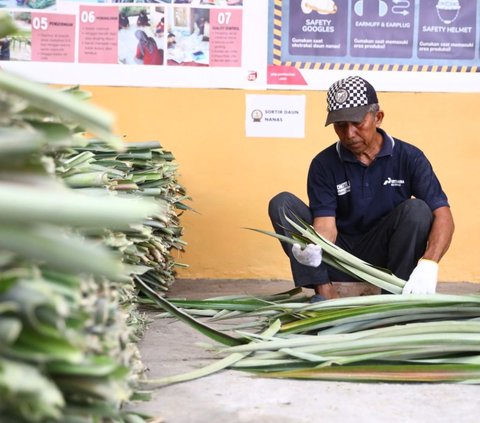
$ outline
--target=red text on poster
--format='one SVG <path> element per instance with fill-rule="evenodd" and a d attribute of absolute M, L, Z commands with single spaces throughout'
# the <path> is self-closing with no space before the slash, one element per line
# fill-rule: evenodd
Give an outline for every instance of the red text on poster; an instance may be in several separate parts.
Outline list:
<path fill-rule="evenodd" d="M 242 10 L 236 9 L 212 9 L 210 19 L 211 30 L 210 31 L 210 66 L 225 67 L 240 67 L 242 56 Z"/>
<path fill-rule="evenodd" d="M 79 13 L 79 63 L 115 64 L 118 63 L 118 8 L 114 6 L 113 7 L 91 6 L 81 6 Z"/>
<path fill-rule="evenodd" d="M 31 18 L 32 40 L 31 38 L 32 48 L 32 60 L 43 62 L 74 62 L 75 48 L 75 15 L 32 12 Z"/>

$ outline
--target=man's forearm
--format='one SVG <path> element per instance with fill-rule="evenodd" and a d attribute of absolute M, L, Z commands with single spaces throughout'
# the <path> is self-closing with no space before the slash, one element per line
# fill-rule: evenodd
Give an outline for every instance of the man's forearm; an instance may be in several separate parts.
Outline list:
<path fill-rule="evenodd" d="M 316 217 L 313 222 L 313 227 L 317 233 L 333 243 L 335 243 L 337 235 L 336 221 L 334 217 Z"/>
<path fill-rule="evenodd" d="M 429 236 L 426 250 L 422 258 L 434 261 L 438 263 L 447 251 L 450 245 L 454 231 L 454 221 L 449 207 L 442 207 L 437 209 L 433 212 L 434 218 Z"/>

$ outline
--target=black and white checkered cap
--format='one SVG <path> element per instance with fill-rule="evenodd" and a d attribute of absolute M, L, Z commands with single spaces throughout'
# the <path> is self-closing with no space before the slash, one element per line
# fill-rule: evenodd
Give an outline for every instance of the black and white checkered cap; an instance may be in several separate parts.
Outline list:
<path fill-rule="evenodd" d="M 352 76 L 338 81 L 331 85 L 327 94 L 327 109 L 328 113 L 325 126 L 335 122 L 343 121 L 358 122 L 362 121 L 368 111 L 370 105 L 378 102 L 376 91 L 369 82 L 358 76 Z"/>

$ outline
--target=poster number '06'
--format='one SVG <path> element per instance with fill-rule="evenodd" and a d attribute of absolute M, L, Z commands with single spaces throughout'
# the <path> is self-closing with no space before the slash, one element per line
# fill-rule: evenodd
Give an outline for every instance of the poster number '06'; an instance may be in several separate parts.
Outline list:
<path fill-rule="evenodd" d="M 95 12 L 93 11 L 89 11 L 85 10 L 81 12 L 80 19 L 82 23 L 94 23 L 95 21 Z"/>

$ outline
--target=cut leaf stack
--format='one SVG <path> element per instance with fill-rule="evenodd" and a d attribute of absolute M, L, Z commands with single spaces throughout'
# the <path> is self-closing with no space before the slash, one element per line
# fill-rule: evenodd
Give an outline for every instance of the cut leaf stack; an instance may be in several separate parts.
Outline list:
<path fill-rule="evenodd" d="M 62 421 L 67 423 L 116 422 L 146 421 L 142 416 L 122 410 L 123 405 L 144 394 L 138 385 L 144 371 L 128 320 L 128 309 L 122 308 L 118 291 L 131 283 L 130 268 L 123 263 L 121 255 L 109 248 L 85 237 L 83 233 L 108 228 L 118 230 L 141 224 L 150 216 L 162 216 L 163 212 L 157 202 L 139 198 L 129 200 L 107 196 L 88 196 L 67 187 L 54 174 L 54 167 L 47 153 L 75 145 L 83 136 L 81 131 L 88 130 L 116 149 L 123 144 L 111 132 L 111 120 L 108 115 L 75 98 L 84 96 L 82 92 L 74 89 L 61 93 L 2 71 L 0 75 L 0 100 L 2 128 L 0 132 L 0 200 L 3 210 L 0 214 L 0 413 L 2 422 L 11 423 Z M 0 32 L 5 35 L 10 21 L 7 14 L 0 14 Z"/>
<path fill-rule="evenodd" d="M 152 216 L 145 220 L 142 225 L 136 225 L 121 231 L 106 231 L 101 234 L 106 244 L 121 251 L 125 262 L 136 266 L 132 271 L 156 292 L 165 292 L 174 281 L 177 267 L 185 265 L 176 261 L 173 252 L 183 251 L 186 243 L 182 239 L 183 229 L 180 225 L 179 217 L 183 211 L 190 208 L 184 202 L 189 199 L 184 188 L 177 180 L 177 164 L 171 152 L 164 150 L 158 141 L 126 143 L 124 151 L 120 152 L 111 148 L 102 141 L 90 139 L 82 146 L 67 149 L 54 155 L 57 173 L 71 188 L 93 195 L 104 193 L 119 197 L 133 198 L 144 197 L 162 203 L 164 213 Z"/>

